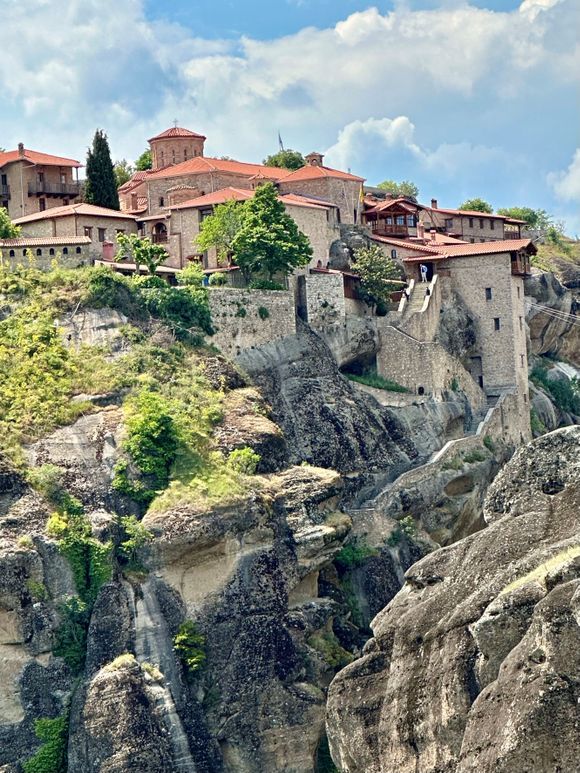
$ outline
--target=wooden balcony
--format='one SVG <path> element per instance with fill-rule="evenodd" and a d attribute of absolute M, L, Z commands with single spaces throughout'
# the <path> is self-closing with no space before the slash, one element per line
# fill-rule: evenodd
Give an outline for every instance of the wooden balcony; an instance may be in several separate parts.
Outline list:
<path fill-rule="evenodd" d="M 10 190 L 10 186 L 6 184 L 0 184 L 0 198 L 4 199 L 10 199 L 11 197 Z"/>
<path fill-rule="evenodd" d="M 512 275 L 521 276 L 526 276 L 531 274 L 531 267 L 529 255 L 526 255 L 511 253 L 511 271 Z"/>
<path fill-rule="evenodd" d="M 379 221 L 376 228 L 372 228 L 373 233 L 380 236 L 390 236 L 400 238 L 406 238 L 409 234 L 409 230 L 407 226 L 403 225 L 389 225 Z"/>
<path fill-rule="evenodd" d="M 166 233 L 153 233 L 151 239 L 154 244 L 163 244 L 168 242 L 168 234 Z"/>
<path fill-rule="evenodd" d="M 37 195 L 63 197 L 69 197 L 73 198 L 80 195 L 80 183 L 72 181 L 61 183 L 57 183 L 37 180 L 28 184 L 28 195 L 31 196 Z"/>

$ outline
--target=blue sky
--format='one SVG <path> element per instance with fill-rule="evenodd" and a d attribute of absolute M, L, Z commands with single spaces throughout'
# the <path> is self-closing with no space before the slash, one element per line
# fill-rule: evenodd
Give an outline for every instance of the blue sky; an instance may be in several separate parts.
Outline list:
<path fill-rule="evenodd" d="M 147 138 L 170 126 L 173 120 L 208 136 L 206 153 L 256 161 L 276 150 L 278 129 L 286 145 L 307 152 L 315 149 L 325 153 L 328 164 L 352 169 L 374 184 L 386 178 L 414 180 L 424 201 L 436 196 L 441 205 L 455 206 L 469 196 L 484 196 L 497 207 L 521 204 L 544 208 L 567 223 L 570 233 L 580 233 L 580 156 L 578 85 L 580 70 L 580 3 L 576 0 L 345 0 L 68 0 L 58 6 L 48 0 L 0 0 L 4 50 L 0 64 L 0 145 L 12 149 L 20 141 L 35 149 L 83 159 L 96 126 L 106 129 L 114 157 L 133 159 L 145 148 Z"/>

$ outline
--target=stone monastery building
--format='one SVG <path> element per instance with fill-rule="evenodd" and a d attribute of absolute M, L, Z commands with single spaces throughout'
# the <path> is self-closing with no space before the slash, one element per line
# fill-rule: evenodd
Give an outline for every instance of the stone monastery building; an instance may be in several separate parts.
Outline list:
<path fill-rule="evenodd" d="M 441 399 L 451 390 L 460 389 L 467 397 L 474 415 L 491 409 L 497 431 L 517 443 L 530 436 L 523 278 L 530 272 L 530 257 L 536 250 L 523 231 L 526 223 L 497 215 L 440 208 L 436 199 L 428 206 L 405 197 L 394 197 L 375 189 L 365 189 L 362 177 L 325 166 L 322 153 L 309 153 L 305 166 L 295 171 L 204 155 L 205 135 L 175 126 L 150 139 L 152 169 L 137 173 L 119 189 L 121 212 L 75 202 L 79 186 L 71 177 L 79 162 L 23 149 L 0 155 L 2 201 L 24 233 L 22 239 L 0 245 L 3 253 L 15 260 L 30 247 L 44 260 L 58 252 L 70 262 L 105 261 L 120 271 L 137 270 L 133 265 L 115 262 L 117 233 L 138 233 L 165 247 L 170 257 L 159 273 L 173 275 L 193 260 L 201 260 L 206 271 L 228 271 L 231 285 L 238 274 L 234 266 L 218 266 L 215 250 L 201 255 L 193 246 L 202 222 L 221 202 L 250 200 L 259 184 L 272 181 L 286 210 L 309 239 L 313 249 L 311 264 L 291 279 L 289 299 L 272 299 L 270 323 L 257 326 L 237 319 L 225 338 L 215 342 L 230 354 L 287 334 L 296 329 L 296 313 L 324 336 L 335 325 L 348 329 L 350 319 L 366 317 L 378 341 L 376 367 L 378 374 L 398 382 L 417 395 Z M 352 263 L 352 246 L 370 242 L 399 262 L 408 283 L 405 292 L 385 317 L 379 317 L 358 299 L 356 263 Z M 470 321 L 473 342 L 460 357 L 451 355 L 440 342 L 442 320 L 449 305 L 460 306 Z M 215 290 L 209 295 L 221 304 L 219 317 L 226 317 L 227 301 Z"/>

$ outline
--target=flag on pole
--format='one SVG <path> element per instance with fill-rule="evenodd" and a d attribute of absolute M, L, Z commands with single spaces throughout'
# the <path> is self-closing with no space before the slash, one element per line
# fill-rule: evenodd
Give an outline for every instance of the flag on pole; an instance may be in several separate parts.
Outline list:
<path fill-rule="evenodd" d="M 280 132 L 279 130 L 278 132 L 278 136 L 279 150 L 282 151 L 284 150 L 284 147 Z"/>

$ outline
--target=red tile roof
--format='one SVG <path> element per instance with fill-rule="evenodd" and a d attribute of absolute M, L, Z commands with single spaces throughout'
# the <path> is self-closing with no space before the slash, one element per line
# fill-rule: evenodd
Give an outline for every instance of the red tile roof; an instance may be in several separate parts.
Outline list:
<path fill-rule="evenodd" d="M 180 202 L 170 207 L 171 210 L 190 209 L 208 207 L 217 205 L 229 200 L 243 201 L 252 198 L 256 194 L 254 190 L 227 187 L 217 191 L 182 202 Z M 282 202 L 290 206 L 295 206 L 326 210 L 330 207 L 335 207 L 335 205 L 325 201 L 302 196 L 295 194 L 283 194 L 278 197 Z"/>
<path fill-rule="evenodd" d="M 0 167 L 19 160 L 26 160 L 35 164 L 51 166 L 72 167 L 80 167 L 83 165 L 77 160 L 56 156 L 27 149 L 24 149 L 24 156 L 20 155 L 18 150 L 4 152 L 0 152 Z"/>
<path fill-rule="evenodd" d="M 450 215 L 463 216 L 478 218 L 489 218 L 505 220 L 509 219 L 505 216 L 477 211 L 439 208 L 424 207 L 424 209 L 430 210 L 441 213 Z"/>
<path fill-rule="evenodd" d="M 487 254 L 494 254 L 512 252 L 527 249 L 531 254 L 535 254 L 537 250 L 530 239 L 515 239 L 481 243 L 471 243 L 448 245 L 444 245 L 434 252 L 438 253 L 432 257 L 433 260 L 443 260 L 448 258 L 459 257 L 475 256 Z M 425 260 L 425 256 L 410 256 L 402 259 L 406 262 L 416 262 L 421 260 Z M 425 249 L 421 247 L 421 252 Z"/>
<path fill-rule="evenodd" d="M 11 239 L 6 239 L 0 240 L 0 248 L 15 247 L 63 245 L 79 245 L 91 243 L 91 238 L 84 236 L 62 236 L 56 237 L 53 236 L 49 237 L 22 237 Z"/>
<path fill-rule="evenodd" d="M 180 137 L 192 137 L 206 140 L 205 136 L 181 127 L 172 127 L 149 139 L 148 142 L 150 142 L 161 139 Z"/>
<path fill-rule="evenodd" d="M 365 214 L 372 212 L 380 212 L 391 208 L 395 205 L 399 206 L 409 212 L 413 213 L 418 211 L 419 207 L 413 204 L 404 198 L 397 198 L 395 199 L 389 199 L 375 203 L 365 200 L 365 204 L 371 204 L 371 208 L 366 210 L 365 209 Z"/>
<path fill-rule="evenodd" d="M 218 159 L 203 156 L 199 156 L 182 162 L 150 173 L 147 179 L 159 179 L 216 172 L 222 172 L 249 177 L 259 174 L 268 179 L 274 181 L 284 178 L 289 174 L 288 170 L 232 160 Z"/>
<path fill-rule="evenodd" d="M 126 182 L 117 189 L 121 193 L 128 193 L 133 189 L 141 184 L 150 173 L 150 170 L 146 170 L 144 171 L 139 171 L 133 174 L 133 176 Z"/>
<path fill-rule="evenodd" d="M 115 218 L 129 220 L 135 219 L 132 215 L 126 212 L 101 207 L 84 203 L 79 203 L 50 208 L 46 210 L 16 219 L 12 222 L 16 224 L 24 224 L 30 222 L 41 220 L 48 220 L 54 218 L 78 215 Z"/>
<path fill-rule="evenodd" d="M 385 237 L 374 234 L 369 238 L 373 241 L 384 243 L 398 247 L 412 249 L 416 251 L 424 252 L 430 254 L 438 255 L 441 251 L 441 247 L 423 245 L 415 242 L 410 242 L 402 239 L 398 239 L 389 237 Z"/>
<path fill-rule="evenodd" d="M 217 191 L 172 205 L 169 209 L 174 210 L 205 207 L 217 205 L 229 200 L 243 201 L 253 197 L 255 191 L 244 189 L 240 189 L 231 187 L 227 187 Z"/>
<path fill-rule="evenodd" d="M 333 169 L 325 166 L 315 165 L 307 165 L 290 173 L 283 178 L 283 182 L 290 182 L 323 178 L 336 178 L 346 180 L 354 181 L 362 183 L 365 179 L 340 170 Z"/>

